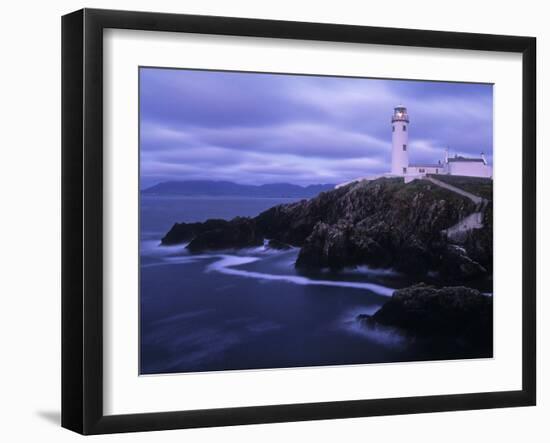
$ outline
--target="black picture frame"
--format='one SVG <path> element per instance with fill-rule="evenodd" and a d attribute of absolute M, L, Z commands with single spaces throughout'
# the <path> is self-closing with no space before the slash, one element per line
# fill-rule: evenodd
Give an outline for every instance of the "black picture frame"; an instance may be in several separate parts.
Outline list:
<path fill-rule="evenodd" d="M 536 404 L 536 38 L 525 37 L 356 26 L 207 16 L 83 9 L 64 16 L 62 20 L 62 426 L 82 434 L 95 434 L 309 420 L 523 406 Z M 292 39 L 507 52 L 522 54 L 523 77 L 522 118 L 523 247 L 522 293 L 522 390 L 509 391 L 313 403 L 117 415 L 104 415 L 103 408 L 102 270 L 103 264 L 103 146 L 103 30 L 108 28 Z"/>

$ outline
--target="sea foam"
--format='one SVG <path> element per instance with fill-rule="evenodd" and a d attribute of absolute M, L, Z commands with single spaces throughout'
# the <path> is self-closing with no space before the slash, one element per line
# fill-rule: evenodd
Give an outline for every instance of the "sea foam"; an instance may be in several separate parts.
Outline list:
<path fill-rule="evenodd" d="M 213 271 L 223 273 L 223 274 L 263 280 L 276 281 L 282 281 L 299 285 L 313 285 L 339 287 L 361 289 L 365 289 L 380 295 L 389 297 L 393 294 L 394 289 L 377 284 L 364 282 L 357 282 L 330 280 L 320 280 L 294 275 L 284 275 L 270 274 L 240 269 L 235 269 L 235 267 L 259 261 L 259 257 L 225 255 L 220 255 L 221 259 L 207 266 L 207 271 Z"/>

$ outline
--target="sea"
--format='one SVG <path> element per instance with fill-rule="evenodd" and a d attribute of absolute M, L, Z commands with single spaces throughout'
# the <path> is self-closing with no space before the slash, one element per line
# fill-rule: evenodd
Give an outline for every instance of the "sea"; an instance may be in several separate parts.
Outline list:
<path fill-rule="evenodd" d="M 183 245 L 161 246 L 161 239 L 175 222 L 201 222 L 211 218 L 230 219 L 237 216 L 254 216 L 275 205 L 293 202 L 297 199 L 230 197 L 196 197 L 142 194 L 140 211 L 140 374 L 152 374 L 366 364 L 454 358 L 460 358 L 452 349 L 436 351 L 404 336 L 397 330 L 367 328 L 356 318 L 360 314 L 374 314 L 391 296 L 394 290 L 416 283 L 390 269 L 373 269 L 362 267 L 333 272 L 327 269 L 311 273 L 298 272 L 294 266 L 299 249 L 274 250 L 265 245 L 253 248 L 218 251 L 191 255 Z"/>

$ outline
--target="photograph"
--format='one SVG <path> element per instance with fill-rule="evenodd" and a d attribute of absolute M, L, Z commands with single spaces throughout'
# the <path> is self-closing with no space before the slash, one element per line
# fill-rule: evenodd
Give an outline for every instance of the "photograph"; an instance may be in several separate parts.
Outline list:
<path fill-rule="evenodd" d="M 139 66 L 139 161 L 140 197 L 139 366 L 141 375 L 217 371 L 271 369 L 493 358 L 493 84 L 483 83 L 447 82 L 424 79 L 389 79 L 305 74 L 228 71 Z"/>

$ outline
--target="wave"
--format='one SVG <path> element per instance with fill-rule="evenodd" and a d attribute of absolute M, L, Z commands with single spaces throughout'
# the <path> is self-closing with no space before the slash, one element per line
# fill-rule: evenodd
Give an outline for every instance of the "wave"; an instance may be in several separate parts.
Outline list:
<path fill-rule="evenodd" d="M 389 268 L 371 268 L 365 265 L 361 265 L 354 268 L 345 268 L 345 272 L 363 275 L 384 276 L 396 276 L 401 275 L 393 269 Z"/>
<path fill-rule="evenodd" d="M 354 334 L 361 336 L 371 341 L 387 346 L 395 348 L 404 348 L 408 341 L 408 339 L 397 330 L 393 328 L 379 326 L 369 327 L 360 324 L 359 320 L 355 320 L 347 324 L 347 330 Z"/>
<path fill-rule="evenodd" d="M 162 260 L 154 263 L 143 263 L 141 267 L 146 268 L 170 265 L 193 263 L 203 260 L 219 259 L 205 267 L 207 272 L 218 272 L 223 274 L 268 281 L 281 281 L 303 286 L 310 285 L 327 286 L 368 290 L 382 296 L 391 297 L 395 289 L 375 283 L 347 281 L 343 280 L 328 280 L 314 279 L 298 275 L 284 274 L 274 274 L 238 269 L 236 267 L 253 263 L 266 258 L 266 256 L 294 253 L 296 249 L 282 251 L 269 248 L 266 241 L 262 246 L 242 249 L 238 252 L 248 255 L 216 254 L 189 255 L 185 249 L 186 243 L 175 246 L 160 246 L 159 242 L 154 240 L 141 241 L 141 254 Z M 360 270 L 367 275 L 366 268 Z M 368 269 L 374 274 L 379 271 Z M 390 271 L 380 270 L 385 273 Z"/>
<path fill-rule="evenodd" d="M 376 305 L 366 307 L 359 307 L 345 313 L 341 320 L 342 327 L 348 332 L 374 342 L 394 348 L 403 348 L 407 344 L 408 340 L 401 332 L 394 328 L 377 325 L 377 326 L 368 327 L 361 323 L 356 317 L 360 314 L 365 314 L 372 315 L 381 307 Z"/>
<path fill-rule="evenodd" d="M 145 255 L 159 257 L 164 257 L 186 252 L 186 246 L 190 243 L 185 243 L 174 245 L 167 246 L 161 244 L 159 240 L 140 240 L 140 254 Z"/>
<path fill-rule="evenodd" d="M 143 263 L 139 266 L 142 268 L 147 268 L 163 266 L 183 264 L 192 263 L 212 257 L 202 256 L 164 256 L 161 261 L 150 263 Z"/>
<path fill-rule="evenodd" d="M 207 271 L 213 271 L 229 275 L 272 281 L 282 281 L 299 285 L 313 285 L 339 287 L 359 289 L 365 289 L 383 296 L 391 297 L 395 289 L 373 283 L 330 280 L 318 280 L 296 275 L 281 275 L 250 271 L 234 268 L 237 266 L 248 264 L 258 261 L 261 258 L 246 256 L 220 255 L 221 259 L 207 266 Z"/>

